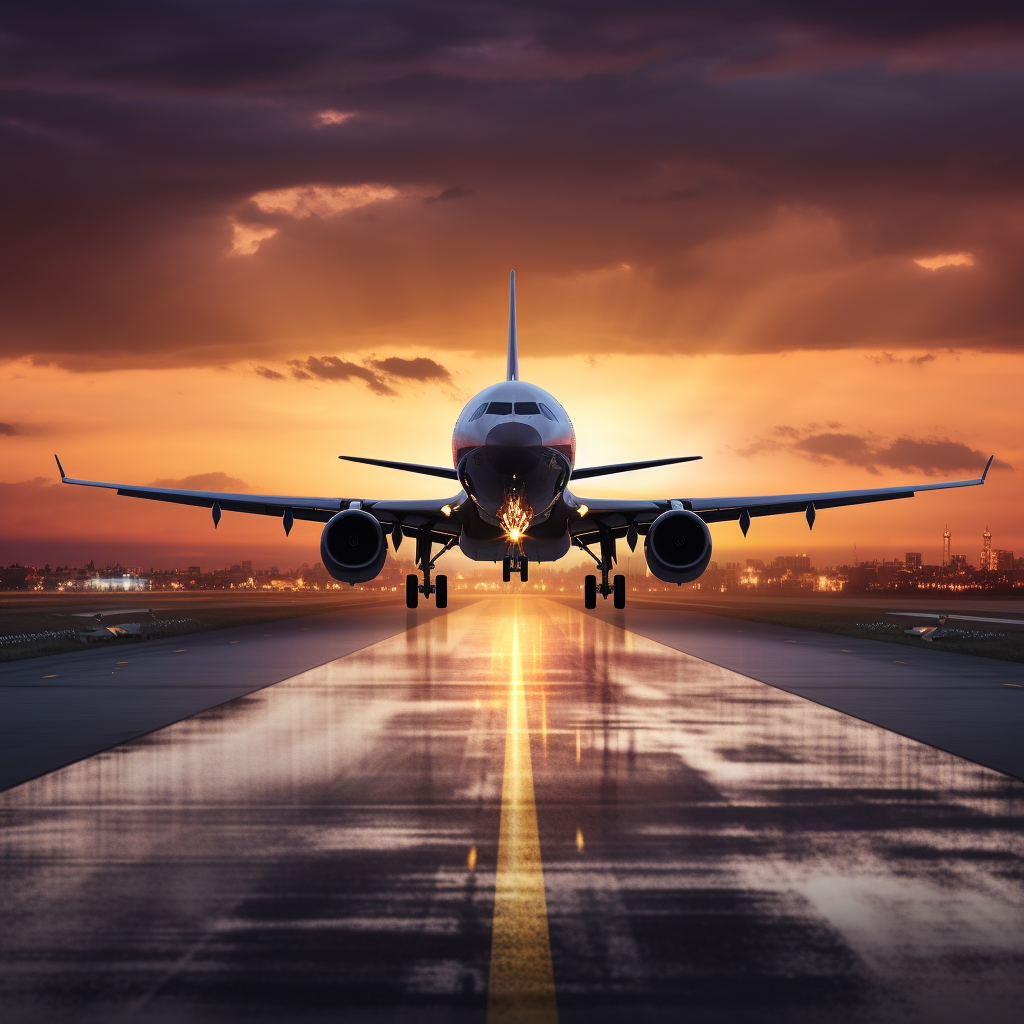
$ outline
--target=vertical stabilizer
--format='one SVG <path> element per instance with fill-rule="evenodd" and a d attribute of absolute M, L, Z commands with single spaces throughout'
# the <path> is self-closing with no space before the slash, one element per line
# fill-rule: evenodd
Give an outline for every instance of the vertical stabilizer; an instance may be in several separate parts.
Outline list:
<path fill-rule="evenodd" d="M 510 294 L 509 317 L 507 362 L 507 375 L 506 380 L 519 380 L 519 367 L 517 337 L 514 270 L 510 274 Z"/>

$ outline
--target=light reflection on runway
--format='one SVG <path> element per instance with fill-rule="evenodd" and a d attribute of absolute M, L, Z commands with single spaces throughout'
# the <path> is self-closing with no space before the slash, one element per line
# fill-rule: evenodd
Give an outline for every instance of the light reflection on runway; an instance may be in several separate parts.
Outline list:
<path fill-rule="evenodd" d="M 5 1021 L 191 1020 L 485 1020 L 513 660 L 530 726 L 530 753 L 558 1012 L 562 1020 L 689 1019 L 701 1021 L 1010 1021 L 1024 1016 L 1024 784 L 666 648 L 553 602 L 496 600 L 477 603 L 362 651 L 2 794 L 4 874 L 0 1011 Z"/>

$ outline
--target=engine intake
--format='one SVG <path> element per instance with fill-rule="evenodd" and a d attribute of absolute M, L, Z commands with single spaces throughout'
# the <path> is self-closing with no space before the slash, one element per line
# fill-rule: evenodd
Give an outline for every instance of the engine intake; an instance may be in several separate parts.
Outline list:
<path fill-rule="evenodd" d="M 650 526 L 645 541 L 645 558 L 652 574 L 663 581 L 680 584 L 694 581 L 702 575 L 708 566 L 712 551 L 712 543 L 709 531 L 704 521 L 692 512 L 684 510 L 673 510 L 662 513 Z"/>
<path fill-rule="evenodd" d="M 383 568 L 386 559 L 387 549 L 382 529 L 375 517 L 365 511 L 357 509 L 348 509 L 338 513 L 326 524 L 321 537 L 321 558 L 324 566 L 333 578 L 351 584 L 369 581 L 377 576 Z"/>

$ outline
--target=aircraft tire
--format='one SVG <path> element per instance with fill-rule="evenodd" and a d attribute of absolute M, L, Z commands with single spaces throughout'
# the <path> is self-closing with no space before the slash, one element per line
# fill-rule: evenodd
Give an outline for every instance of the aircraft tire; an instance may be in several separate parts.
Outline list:
<path fill-rule="evenodd" d="M 520 576 L 521 582 L 526 583 L 528 580 L 528 560 L 524 558 L 521 563 Z"/>
<path fill-rule="evenodd" d="M 418 604 L 419 588 L 418 590 L 419 580 L 418 575 L 412 574 L 406 575 L 406 603 L 408 608 L 415 609 Z"/>
<path fill-rule="evenodd" d="M 511 564 L 510 559 L 504 559 L 502 564 L 503 566 L 502 572 L 503 576 L 503 582 L 507 583 L 510 582 L 511 576 Z"/>
<path fill-rule="evenodd" d="M 438 609 L 446 608 L 448 601 L 447 576 L 442 574 L 435 577 L 435 602 Z"/>
<path fill-rule="evenodd" d="M 624 609 L 626 602 L 626 596 L 625 575 L 615 575 L 613 578 L 613 604 L 616 609 Z"/>
<path fill-rule="evenodd" d="M 597 580 L 595 575 L 586 575 L 584 582 L 584 604 L 586 609 L 595 609 L 597 602 Z"/>

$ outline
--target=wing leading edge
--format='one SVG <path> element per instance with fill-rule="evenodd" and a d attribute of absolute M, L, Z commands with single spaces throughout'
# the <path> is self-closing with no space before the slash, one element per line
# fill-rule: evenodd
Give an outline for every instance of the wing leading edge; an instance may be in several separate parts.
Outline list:
<path fill-rule="evenodd" d="M 741 496 L 717 498 L 691 498 L 656 500 L 608 500 L 574 497 L 578 504 L 588 509 L 581 525 L 589 518 L 598 522 L 610 527 L 648 524 L 664 511 L 675 508 L 693 511 L 708 523 L 740 520 L 764 516 L 804 512 L 811 523 L 816 510 L 911 497 L 918 492 L 984 485 L 994 457 L 989 458 L 981 477 L 971 479 L 881 488 L 779 495 Z M 586 531 L 577 526 L 574 535 Z"/>
<path fill-rule="evenodd" d="M 228 511 L 285 518 L 286 530 L 290 528 L 290 519 L 296 519 L 326 523 L 340 511 L 352 507 L 359 507 L 369 512 L 384 525 L 400 523 L 404 526 L 419 528 L 429 522 L 434 532 L 446 533 L 444 507 L 458 505 L 465 495 L 439 499 L 403 501 L 275 495 L 263 495 L 155 487 L 79 479 L 66 476 L 59 459 L 55 456 L 62 483 L 115 490 L 118 495 L 210 508 L 214 510 L 214 523 L 219 522 L 221 511 Z"/>

